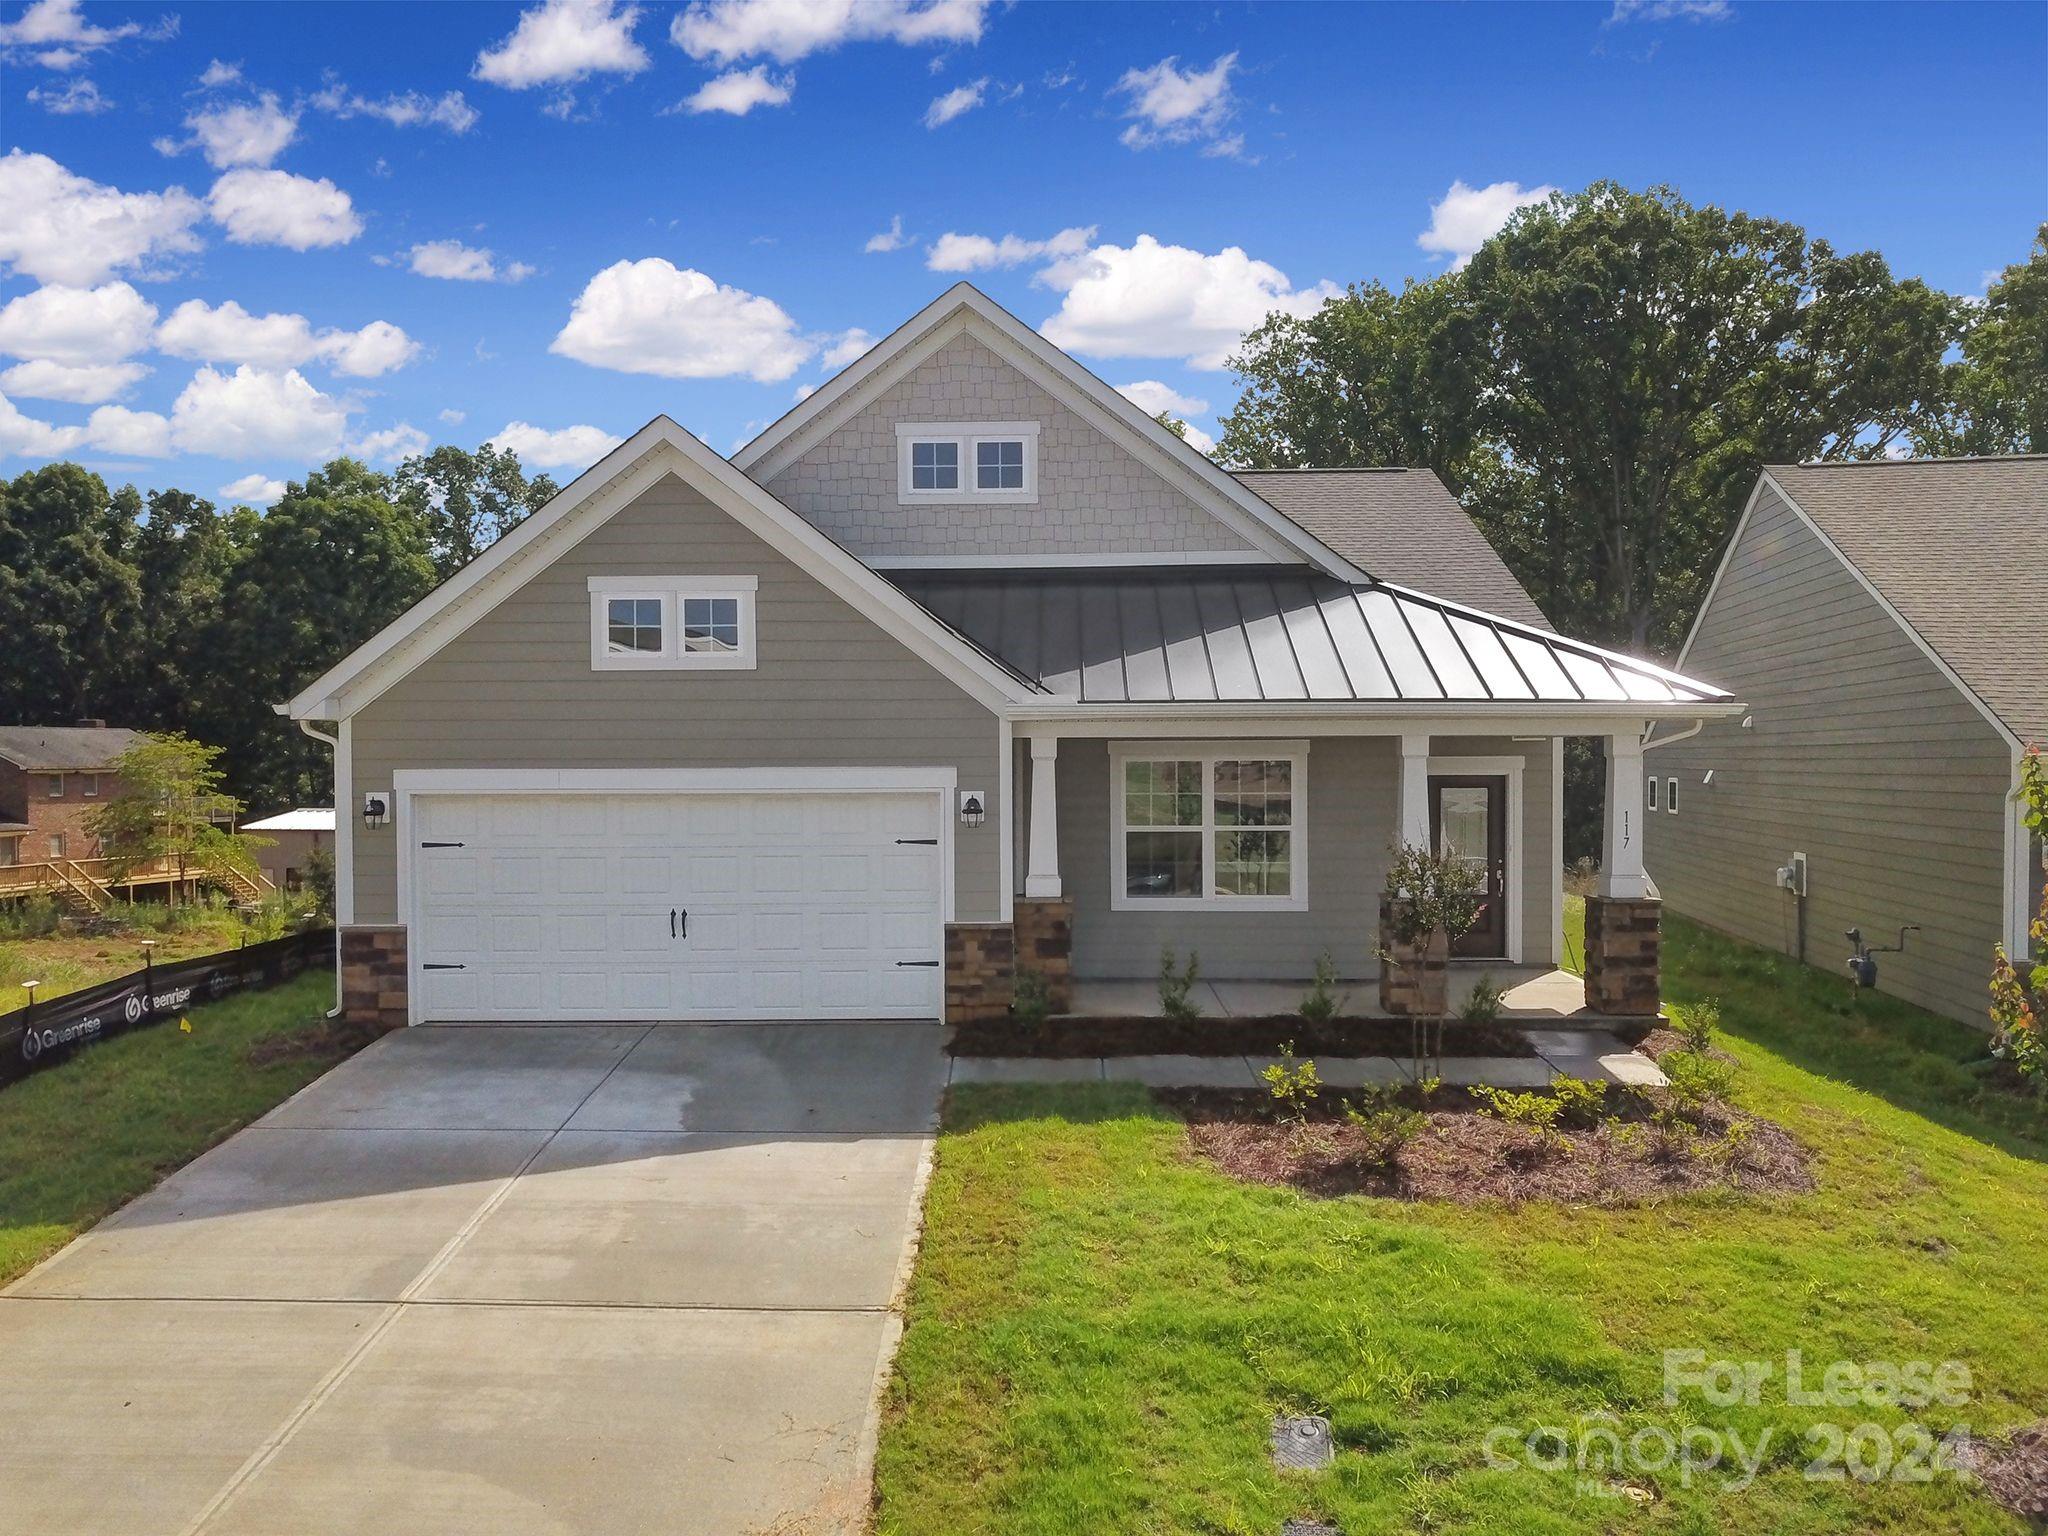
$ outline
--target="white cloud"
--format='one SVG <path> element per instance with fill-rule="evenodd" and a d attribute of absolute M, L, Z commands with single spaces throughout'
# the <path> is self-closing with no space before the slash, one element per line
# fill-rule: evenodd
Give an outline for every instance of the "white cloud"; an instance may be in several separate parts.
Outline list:
<path fill-rule="evenodd" d="M 1242 136 L 1225 137 L 1221 131 L 1236 109 L 1229 78 L 1239 56 L 1233 51 L 1218 58 L 1206 71 L 1180 71 L 1177 56 L 1170 56 L 1145 69 L 1131 69 L 1123 75 L 1113 90 L 1130 98 L 1124 115 L 1132 120 L 1120 139 L 1129 148 L 1142 149 L 1162 144 L 1208 143 L 1207 152 L 1236 154 L 1242 151 Z"/>
<path fill-rule="evenodd" d="M 218 495 L 226 502 L 255 506 L 270 506 L 283 497 L 288 487 L 284 481 L 269 478 L 257 473 L 250 473 L 220 488 Z"/>
<path fill-rule="evenodd" d="M 320 392 L 295 369 L 280 371 L 242 366 L 231 375 L 203 366 L 177 398 L 171 414 L 171 436 L 178 450 L 230 459 L 261 458 L 316 459 L 332 454 L 344 439 L 348 408 L 339 400 Z"/>
<path fill-rule="evenodd" d="M 1431 225 L 1417 236 L 1417 244 L 1424 250 L 1453 256 L 1452 270 L 1462 269 L 1485 241 L 1501 230 L 1519 208 L 1544 201 L 1558 189 L 1548 184 L 1524 189 L 1518 182 L 1501 181 L 1476 189 L 1456 179 L 1442 199 L 1431 204 Z"/>
<path fill-rule="evenodd" d="M 147 347 L 158 310 L 127 283 L 118 281 L 91 289 L 51 284 L 10 300 L 0 311 L 0 352 L 21 358 L 68 365 L 104 365 L 118 362 Z"/>
<path fill-rule="evenodd" d="M 516 419 L 487 441 L 491 447 L 516 453 L 523 467 L 531 469 L 584 468 L 618 446 L 624 439 L 595 426 L 578 425 L 555 430 L 544 429 Z"/>
<path fill-rule="evenodd" d="M 1721 21 L 1733 18 L 1733 8 L 1728 0 L 1614 0 L 1613 8 L 1607 20 L 1608 25 L 1625 24 L 1632 21 L 1656 22 L 1680 19 L 1694 21 Z"/>
<path fill-rule="evenodd" d="M 131 20 L 108 28 L 88 23 L 80 13 L 80 0 L 34 0 L 13 23 L 0 23 L 0 51 L 32 53 L 38 62 L 50 68 L 68 69 L 91 53 L 133 36 L 165 37 L 176 31 L 176 18 L 166 17 L 150 30 Z"/>
<path fill-rule="evenodd" d="M 855 327 L 844 332 L 823 351 L 820 361 L 827 370 L 836 371 L 857 360 L 873 347 L 875 338 L 863 328 Z"/>
<path fill-rule="evenodd" d="M 452 425 L 458 425 L 466 420 L 466 412 L 453 408 L 444 408 L 437 415 L 442 422 Z"/>
<path fill-rule="evenodd" d="M 923 122 L 927 129 L 936 129 L 981 106 L 989 81 L 985 77 L 955 88 L 932 100 L 924 115 Z"/>
<path fill-rule="evenodd" d="M 679 268 L 658 257 L 633 262 L 622 260 L 594 275 L 576 300 L 570 318 L 549 350 L 591 365 L 625 372 L 694 378 L 745 376 L 764 383 L 786 379 L 817 350 L 814 343 L 800 336 L 791 317 L 773 300 L 720 284 L 698 270 Z"/>
<path fill-rule="evenodd" d="M 33 86 L 26 94 L 26 100 L 41 107 L 47 112 L 59 115 L 96 115 L 111 110 L 117 103 L 102 94 L 91 79 L 72 78 L 60 85 L 47 88 Z"/>
<path fill-rule="evenodd" d="M 798 386 L 794 393 L 793 398 L 795 402 L 800 403 L 815 393 L 817 385 L 806 383 Z"/>
<path fill-rule="evenodd" d="M 282 171 L 247 168 L 227 172 L 214 184 L 208 199 L 209 212 L 234 243 L 277 245 L 300 251 L 347 243 L 360 235 L 364 227 L 347 194 L 325 178 L 317 180 Z"/>
<path fill-rule="evenodd" d="M 1212 455 L 1216 446 L 1216 441 L 1210 434 L 1195 426 L 1184 421 L 1181 423 L 1184 440 L 1204 455 Z"/>
<path fill-rule="evenodd" d="M 1180 418 L 1208 413 L 1210 402 L 1182 394 L 1164 383 L 1156 380 L 1141 380 L 1116 387 L 1118 392 L 1148 414 L 1155 416 L 1164 413 Z"/>
<path fill-rule="evenodd" d="M 90 447 L 107 453 L 146 458 L 169 457 L 172 452 L 169 421 L 157 412 L 132 410 L 116 405 L 104 405 L 92 412 L 85 430 Z"/>
<path fill-rule="evenodd" d="M 240 63 L 227 63 L 215 58 L 198 78 L 199 85 L 206 89 L 215 89 L 238 82 L 243 78 Z"/>
<path fill-rule="evenodd" d="M 509 262 L 500 267 L 493 252 L 487 248 L 467 247 L 458 240 L 448 239 L 415 245 L 410 252 L 410 270 L 416 274 L 432 278 L 462 281 L 500 281 L 516 283 L 531 275 L 535 269 L 522 262 Z"/>
<path fill-rule="evenodd" d="M 137 270 L 144 277 L 161 268 L 166 258 L 200 249 L 191 227 L 202 216 L 201 204 L 179 187 L 160 193 L 126 193 L 75 175 L 47 156 L 14 149 L 0 163 L 0 207 L 9 211 L 0 221 L 0 259 L 9 262 L 17 272 L 44 282 L 90 285 L 119 269 Z"/>
<path fill-rule="evenodd" d="M 710 59 L 722 65 L 764 55 L 786 64 L 851 41 L 886 40 L 912 46 L 979 42 L 990 0 L 695 0 L 671 21 L 670 39 L 694 59 Z"/>
<path fill-rule="evenodd" d="M 943 272 L 964 272 L 1014 267 L 1035 260 L 1054 260 L 1076 256 L 1087 250 L 1097 231 L 1095 226 L 1066 228 L 1045 240 L 1028 240 L 1009 233 L 999 239 L 949 232 L 943 235 L 927 250 L 927 270 Z"/>
<path fill-rule="evenodd" d="M 19 396 L 81 404 L 94 404 L 119 397 L 152 370 L 146 365 L 135 363 L 72 365 L 37 359 L 17 364 L 0 373 L 0 390 Z"/>
<path fill-rule="evenodd" d="M 366 434 L 349 445 L 349 452 L 368 463 L 396 463 L 405 458 L 425 452 L 431 444 L 427 434 L 408 423 L 399 423 L 389 428 Z"/>
<path fill-rule="evenodd" d="M 1178 357 L 1194 368 L 1222 369 L 1244 334 L 1275 311 L 1308 314 L 1342 290 L 1328 281 L 1297 291 L 1279 269 L 1232 246 L 1214 254 L 1162 243 L 1142 234 L 1129 249 L 1106 244 L 1049 265 L 1036 280 L 1064 294 L 1060 309 L 1039 328 L 1048 340 L 1065 349 L 1105 357 Z"/>
<path fill-rule="evenodd" d="M 193 111 L 183 121 L 191 136 L 184 140 L 160 138 L 154 144 L 160 152 L 170 156 L 197 146 L 214 169 L 270 165 L 297 136 L 298 112 L 285 110 L 274 93 L 264 92 L 256 102 L 215 104 Z"/>
<path fill-rule="evenodd" d="M 340 81 L 333 81 L 308 99 L 317 110 L 344 120 L 364 116 L 373 117 L 400 128 L 424 125 L 439 127 L 457 135 L 465 134 L 481 119 L 479 111 L 467 102 L 461 90 L 449 90 L 437 98 L 415 91 L 389 94 L 381 98 L 367 98 L 352 92 Z"/>
<path fill-rule="evenodd" d="M 305 316 L 294 313 L 252 314 L 232 299 L 214 307 L 199 300 L 187 300 L 159 325 L 156 338 L 158 349 L 171 355 L 209 362 L 249 364 L 268 369 L 290 368 L 323 359 L 340 374 L 373 378 L 410 362 L 421 349 L 399 326 L 377 320 L 355 331 L 331 328 L 316 332 Z"/>
<path fill-rule="evenodd" d="M 915 236 L 905 236 L 901 214 L 892 216 L 889 228 L 870 237 L 863 248 L 868 253 L 889 253 L 903 248 L 914 240 Z"/>
<path fill-rule="evenodd" d="M 631 36 L 642 12 L 637 5 L 619 6 L 615 0 L 543 0 L 542 4 L 522 14 L 513 32 L 499 44 L 480 53 L 472 71 L 475 77 L 511 89 L 578 82 L 596 73 L 636 74 L 649 67 L 649 56 Z"/>
<path fill-rule="evenodd" d="M 0 394 L 0 456 L 52 457 L 70 452 L 84 440 L 84 429 L 76 427 L 57 427 L 47 422 L 25 415 L 4 394 Z"/>
<path fill-rule="evenodd" d="M 680 109 L 695 114 L 720 112 L 742 117 L 758 106 L 782 106 L 792 99 L 795 83 L 794 73 L 786 73 L 779 77 L 770 76 L 767 65 L 761 64 L 745 70 L 730 70 L 710 80 L 680 104 Z"/>

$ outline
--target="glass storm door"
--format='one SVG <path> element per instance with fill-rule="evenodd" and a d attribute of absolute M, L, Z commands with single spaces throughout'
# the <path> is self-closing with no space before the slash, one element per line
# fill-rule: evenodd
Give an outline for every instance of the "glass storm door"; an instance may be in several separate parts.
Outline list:
<path fill-rule="evenodd" d="M 1506 866 L 1506 778 L 1498 776 L 1432 776 L 1429 780 L 1431 835 L 1438 852 L 1455 857 L 1481 876 L 1482 905 L 1473 929 L 1451 942 L 1453 956 L 1502 957 L 1507 953 Z"/>

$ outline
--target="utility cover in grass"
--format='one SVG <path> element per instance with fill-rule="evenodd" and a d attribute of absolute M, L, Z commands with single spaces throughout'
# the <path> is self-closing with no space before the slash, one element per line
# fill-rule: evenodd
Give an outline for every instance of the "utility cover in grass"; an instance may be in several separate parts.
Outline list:
<path fill-rule="evenodd" d="M 1320 1416 L 1281 1416 L 1273 1420 L 1271 1448 L 1274 1463 L 1280 1471 L 1316 1471 L 1329 1467 L 1334 1462 L 1334 1446 L 1331 1426 L 1328 1420 Z"/>

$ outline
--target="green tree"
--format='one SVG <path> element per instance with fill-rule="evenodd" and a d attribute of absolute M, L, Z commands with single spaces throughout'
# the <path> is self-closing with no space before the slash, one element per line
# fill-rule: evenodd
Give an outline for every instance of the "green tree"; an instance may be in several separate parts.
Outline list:
<path fill-rule="evenodd" d="M 394 477 L 398 496 L 425 520 L 437 575 L 445 579 L 555 495 L 559 488 L 549 475 L 525 476 L 515 453 L 486 443 L 472 453 L 448 444 L 404 460 Z"/>
<path fill-rule="evenodd" d="M 268 842 L 233 833 L 221 825 L 240 813 L 240 802 L 225 791 L 218 761 L 222 750 L 179 733 L 144 734 L 115 761 L 114 770 L 122 791 L 88 814 L 87 829 L 100 841 L 113 866 L 109 878 L 116 882 L 135 867 L 167 858 L 177 861 L 181 877 L 223 870 L 254 872 L 253 849 Z"/>
<path fill-rule="evenodd" d="M 332 793 L 330 754 L 275 714 L 272 705 L 289 697 L 423 596 L 436 581 L 427 526 L 418 508 L 395 498 L 389 478 L 343 457 L 296 483 L 260 520 L 222 595 L 221 608 L 209 637 L 213 665 L 227 686 L 210 707 L 207 732 L 226 747 L 233 785 L 245 799 L 265 807 L 322 802 Z"/>
<path fill-rule="evenodd" d="M 140 577 L 134 560 L 135 520 L 141 500 L 132 488 L 110 495 L 102 478 L 75 463 L 54 463 L 0 483 L 0 636 L 4 636 L 5 665 L 0 665 L 0 719 L 21 723 L 61 722 L 92 715 L 128 716 L 136 696 Z"/>
<path fill-rule="evenodd" d="M 2048 452 L 2048 223 L 2038 229 L 2029 260 L 2008 266 L 1988 288 L 1982 305 L 1966 306 L 1960 360 L 1950 368 L 1947 407 L 1917 423 L 1913 442 L 1917 452 L 1943 457 Z"/>
<path fill-rule="evenodd" d="M 207 633 L 220 611 L 222 593 L 255 533 L 260 514 L 243 506 L 223 514 L 210 502 L 180 489 L 164 489 L 148 494 L 145 519 L 134 535 L 141 610 L 138 647 L 138 721 L 157 726 L 193 727 L 212 713 L 220 696 L 236 692 L 234 680 L 222 677 L 205 648 L 191 643 L 193 637 Z"/>

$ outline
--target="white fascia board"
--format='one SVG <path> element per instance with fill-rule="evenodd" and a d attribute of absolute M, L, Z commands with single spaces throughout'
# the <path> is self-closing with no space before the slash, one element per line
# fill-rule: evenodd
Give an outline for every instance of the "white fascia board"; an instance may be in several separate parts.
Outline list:
<path fill-rule="evenodd" d="M 987 571 L 1123 569 L 1183 566 L 1255 566 L 1281 564 L 1274 556 L 1251 550 L 1232 551 L 1158 551 L 1024 556 L 932 555 L 866 556 L 866 563 L 876 570 Z"/>
<path fill-rule="evenodd" d="M 887 388 L 934 351 L 968 329 L 1021 372 L 1125 446 L 1128 451 L 1266 553 L 1288 561 L 1304 561 L 1346 581 L 1363 582 L 1370 576 L 1271 506 L 1212 461 L 1146 414 L 1106 383 L 967 282 L 950 289 L 740 449 L 732 460 L 742 470 L 767 480 L 837 426 L 857 403 Z"/>
<path fill-rule="evenodd" d="M 1439 701 L 1378 702 L 1349 706 L 1312 701 L 1184 702 L 1155 707 L 1099 704 L 1024 705 L 1005 711 L 1014 728 L 1029 727 L 1034 734 L 1081 738 L 1122 735 L 1196 736 L 1221 730 L 1234 735 L 1268 733 L 1283 725 L 1318 735 L 1366 736 L 1424 733 L 1446 736 L 1636 736 L 1648 724 L 1661 720 L 1735 717 L 1746 707 L 1740 703 L 1647 703 L 1640 701 L 1598 701 L 1556 706 L 1547 710 L 1527 702 L 1450 704 Z"/>
<path fill-rule="evenodd" d="M 658 417 L 507 535 L 290 701 L 285 710 L 294 718 L 339 719 L 353 714 L 431 656 L 666 475 L 673 473 L 750 530 L 992 710 L 1030 697 L 1030 690 L 909 598 L 667 417 Z"/>

